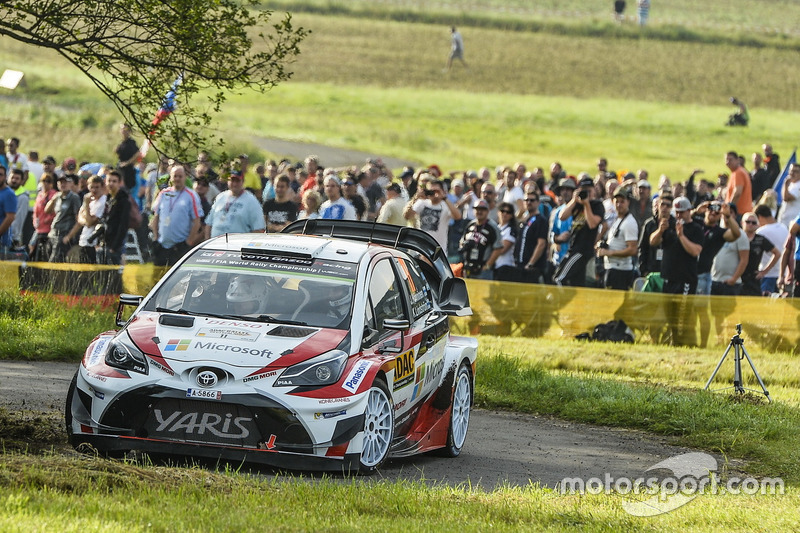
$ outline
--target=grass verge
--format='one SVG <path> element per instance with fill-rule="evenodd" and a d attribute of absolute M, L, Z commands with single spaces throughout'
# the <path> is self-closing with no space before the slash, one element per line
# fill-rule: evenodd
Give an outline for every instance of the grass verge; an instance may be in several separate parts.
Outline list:
<path fill-rule="evenodd" d="M 535 486 L 497 489 L 489 493 L 465 486 L 452 488 L 417 482 L 387 482 L 365 479 L 324 478 L 314 482 L 282 478 L 265 479 L 231 473 L 214 473 L 203 469 L 151 467 L 92 458 L 36 457 L 15 454 L 0 456 L 0 531 L 235 531 L 327 531 L 526 531 L 562 531 L 568 528 L 583 531 L 672 530 L 685 529 L 711 531 L 791 530 L 800 507 L 797 489 L 788 489 L 784 495 L 762 496 L 703 496 L 671 513 L 646 519 L 627 515 L 620 504 L 627 498 L 617 495 L 565 495 Z"/>
<path fill-rule="evenodd" d="M 492 356 L 482 353 L 478 361 L 476 393 L 476 403 L 483 407 L 550 415 L 564 419 L 588 423 L 639 429 L 676 438 L 677 443 L 748 461 L 747 472 L 758 476 L 781 477 L 788 483 L 800 481 L 800 452 L 796 445 L 800 435 L 800 414 L 797 408 L 777 402 L 769 405 L 756 396 L 734 397 L 696 390 L 677 389 L 651 383 L 635 383 L 585 375 L 552 373 L 512 355 L 501 354 Z"/>
<path fill-rule="evenodd" d="M 0 290 L 0 358 L 23 360 L 57 361 L 78 361 L 82 357 L 87 345 L 96 335 L 113 327 L 113 312 L 98 306 L 89 307 L 66 304 L 47 296 L 32 294 L 25 295 Z"/>

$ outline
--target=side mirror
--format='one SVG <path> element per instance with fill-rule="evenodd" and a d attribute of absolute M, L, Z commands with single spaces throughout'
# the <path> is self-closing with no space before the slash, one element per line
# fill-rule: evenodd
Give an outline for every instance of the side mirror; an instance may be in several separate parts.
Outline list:
<path fill-rule="evenodd" d="M 124 306 L 131 306 L 138 307 L 141 303 L 144 297 L 139 295 L 124 294 L 120 294 L 119 302 L 117 311 L 116 316 L 116 325 L 120 327 L 124 326 L 128 321 L 122 319 Z"/>
<path fill-rule="evenodd" d="M 469 297 L 465 280 L 462 278 L 453 277 L 449 278 L 445 278 L 442 283 L 440 299 L 440 307 L 443 312 L 448 315 L 463 316 L 470 316 L 472 313 L 469 302 Z"/>
<path fill-rule="evenodd" d="M 410 328 L 410 321 L 405 319 L 384 319 L 383 326 L 385 329 L 399 331 L 404 331 Z"/>

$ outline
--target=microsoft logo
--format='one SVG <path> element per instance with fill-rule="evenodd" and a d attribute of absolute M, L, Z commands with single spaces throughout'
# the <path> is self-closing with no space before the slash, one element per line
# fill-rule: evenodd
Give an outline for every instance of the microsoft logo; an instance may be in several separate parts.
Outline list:
<path fill-rule="evenodd" d="M 186 351 L 189 347 L 191 339 L 170 339 L 164 349 L 164 351 Z"/>

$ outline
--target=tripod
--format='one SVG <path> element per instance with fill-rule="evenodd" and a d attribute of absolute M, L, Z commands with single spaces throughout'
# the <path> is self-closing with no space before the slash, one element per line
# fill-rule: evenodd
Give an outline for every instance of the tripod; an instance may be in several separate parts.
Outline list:
<path fill-rule="evenodd" d="M 704 388 L 707 391 L 712 381 L 717 374 L 725 359 L 733 347 L 734 351 L 734 373 L 733 388 L 737 393 L 744 394 L 745 390 L 749 390 L 758 393 L 758 391 L 751 389 L 745 389 L 742 384 L 742 376 L 741 361 L 745 356 L 749 364 L 762 389 L 763 393 L 771 404 L 771 399 L 767 390 L 752 360 L 744 347 L 744 341 L 741 337 L 742 329 L 741 324 L 736 324 L 736 332 L 711 376 L 708 380 Z"/>

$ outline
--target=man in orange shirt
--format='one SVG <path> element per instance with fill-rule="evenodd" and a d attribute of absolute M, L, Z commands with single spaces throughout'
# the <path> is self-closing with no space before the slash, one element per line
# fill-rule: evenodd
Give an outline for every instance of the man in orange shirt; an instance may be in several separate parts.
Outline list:
<path fill-rule="evenodd" d="M 727 186 L 725 198 L 725 203 L 732 203 L 736 204 L 738 213 L 745 213 L 753 210 L 751 178 L 747 172 L 740 164 L 738 154 L 732 151 L 726 154 L 725 161 L 726 165 L 731 171 Z"/>

